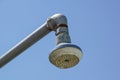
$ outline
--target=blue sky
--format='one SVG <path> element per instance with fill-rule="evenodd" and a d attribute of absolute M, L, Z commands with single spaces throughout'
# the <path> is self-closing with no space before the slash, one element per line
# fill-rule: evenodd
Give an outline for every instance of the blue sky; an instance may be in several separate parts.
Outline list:
<path fill-rule="evenodd" d="M 0 70 L 0 80 L 55 80 L 108 80 L 120 80 L 120 57 L 119 59 L 120 53 L 120 1 L 118 0 L 68 0 L 64 1 L 64 0 L 53 1 L 49 0 L 0 0 L 0 28 L 1 26 L 0 33 L 0 55 L 1 55 L 16 44 L 33 31 L 44 23 L 48 17 L 49 17 L 56 13 L 61 13 L 65 15 L 66 15 L 67 19 L 68 19 L 69 31 L 72 41 L 72 43 L 76 44 L 82 48 L 83 52 L 83 57 L 79 64 L 76 66 L 72 68 L 68 69 L 60 69 L 51 64 L 48 59 L 50 51 L 55 47 L 55 34 L 56 33 L 52 32 L 42 39 L 35 44 L 24 52 L 9 63 L 2 68 Z"/>

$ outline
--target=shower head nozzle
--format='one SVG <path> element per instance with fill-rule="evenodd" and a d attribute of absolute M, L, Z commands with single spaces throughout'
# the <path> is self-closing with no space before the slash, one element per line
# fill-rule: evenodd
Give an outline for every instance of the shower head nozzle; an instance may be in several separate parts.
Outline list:
<path fill-rule="evenodd" d="M 57 46 L 51 53 L 49 57 L 50 62 L 56 66 L 63 69 L 69 68 L 74 66 L 79 63 L 80 60 L 82 56 L 82 50 L 77 46 L 70 43 L 61 43 L 58 45 Z"/>

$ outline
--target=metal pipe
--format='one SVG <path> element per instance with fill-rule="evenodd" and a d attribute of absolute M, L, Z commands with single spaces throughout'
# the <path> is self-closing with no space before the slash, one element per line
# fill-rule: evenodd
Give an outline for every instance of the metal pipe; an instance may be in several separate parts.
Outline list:
<path fill-rule="evenodd" d="M 0 57 L 0 68 L 6 64 L 14 58 L 24 51 L 36 42 L 49 33 L 51 30 L 50 31 L 47 27 L 47 23 L 44 24 L 29 35 L 25 38 L 12 48 L 5 53 L 5 54 Z"/>
<path fill-rule="evenodd" d="M 71 43 L 71 40 L 69 35 L 68 28 L 64 25 L 60 26 L 56 29 L 56 45 L 60 44 L 61 43 Z"/>

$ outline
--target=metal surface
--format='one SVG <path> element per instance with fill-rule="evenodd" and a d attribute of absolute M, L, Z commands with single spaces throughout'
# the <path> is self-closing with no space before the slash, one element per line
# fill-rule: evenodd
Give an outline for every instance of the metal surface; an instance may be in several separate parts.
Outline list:
<path fill-rule="evenodd" d="M 61 43 L 71 43 L 71 40 L 69 35 L 68 28 L 63 26 L 61 28 L 61 26 L 57 28 L 56 31 L 56 35 L 57 33 L 56 38 L 56 43 L 57 45 Z"/>

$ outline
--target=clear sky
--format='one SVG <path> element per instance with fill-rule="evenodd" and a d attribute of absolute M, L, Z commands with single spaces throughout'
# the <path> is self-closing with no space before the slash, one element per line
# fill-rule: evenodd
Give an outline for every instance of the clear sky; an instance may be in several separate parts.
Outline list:
<path fill-rule="evenodd" d="M 1 55 L 16 44 L 33 31 L 44 23 L 47 19 L 49 17 L 56 13 L 61 13 L 65 15 L 66 15 L 67 19 L 68 19 L 69 31 L 72 41 L 72 43 L 76 44 L 81 47 L 83 51 L 83 55 L 82 59 L 78 65 L 72 68 L 66 69 L 60 69 L 51 64 L 48 59 L 50 51 L 55 47 L 55 34 L 56 33 L 52 32 L 42 39 L 35 44 L 24 52 L 9 63 L 2 68 L 0 70 L 0 80 L 120 80 L 120 0 L 56 0 L 58 1 L 50 0 L 0 0 L 0 51 L 0 55 Z"/>

